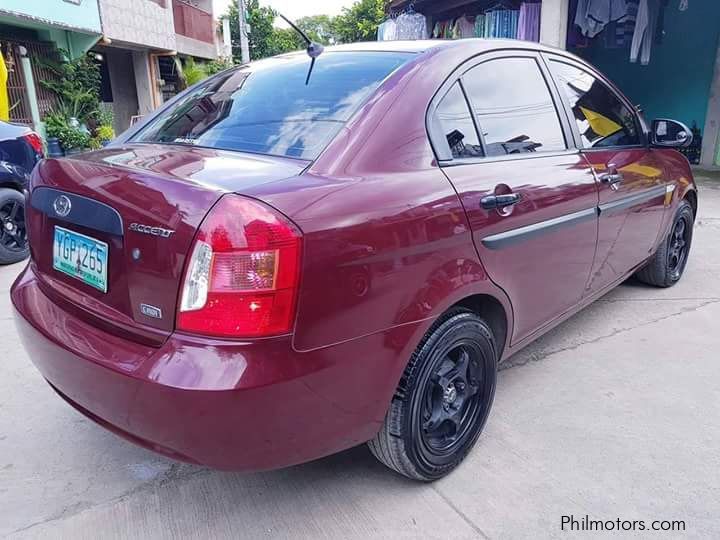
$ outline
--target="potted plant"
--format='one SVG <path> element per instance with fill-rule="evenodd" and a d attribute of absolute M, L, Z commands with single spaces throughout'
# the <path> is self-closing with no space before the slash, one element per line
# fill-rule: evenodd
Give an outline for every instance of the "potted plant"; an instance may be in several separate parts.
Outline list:
<path fill-rule="evenodd" d="M 91 148 L 96 149 L 106 146 L 115 136 L 113 125 L 113 114 L 111 109 L 100 108 L 94 116 L 96 123 L 93 131 L 94 135 L 91 140 L 90 144 Z"/>
<path fill-rule="evenodd" d="M 88 148 L 90 144 L 90 136 L 79 127 L 75 125 L 61 112 L 51 112 L 46 115 L 44 119 L 46 126 L 46 131 L 49 139 L 56 139 L 59 143 L 65 155 L 70 155 L 79 153 Z"/>
<path fill-rule="evenodd" d="M 57 139 L 65 155 L 72 155 L 102 144 L 102 140 L 96 142 L 90 127 L 103 124 L 102 112 L 100 108 L 100 72 L 95 58 L 90 54 L 73 59 L 66 50 L 60 50 L 60 57 L 56 59 L 38 58 L 38 62 L 55 73 L 57 77 L 42 81 L 41 84 L 53 92 L 57 98 L 57 104 L 44 119 L 49 139 Z M 101 136 L 108 137 L 107 128 Z M 108 123 L 112 125 L 112 115 Z"/>

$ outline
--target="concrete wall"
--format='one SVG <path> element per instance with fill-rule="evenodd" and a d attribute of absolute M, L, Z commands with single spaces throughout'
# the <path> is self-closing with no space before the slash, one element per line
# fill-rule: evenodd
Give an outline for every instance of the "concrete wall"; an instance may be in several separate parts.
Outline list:
<path fill-rule="evenodd" d="M 113 97 L 114 127 L 116 133 L 119 134 L 127 129 L 130 125 L 131 117 L 138 114 L 139 107 L 132 52 L 125 50 L 107 48 L 103 50 L 107 63 Z"/>
<path fill-rule="evenodd" d="M 546 45 L 565 49 L 567 40 L 567 28 L 569 0 L 543 0 L 541 8 L 541 17 L 540 42 Z"/>
<path fill-rule="evenodd" d="M 150 56 L 148 52 L 142 51 L 132 51 L 133 68 L 135 79 L 136 91 L 138 106 L 138 114 L 143 115 L 148 114 L 156 108 L 153 99 L 153 88 L 155 83 L 152 79 L 149 66 Z"/>
<path fill-rule="evenodd" d="M 706 116 L 702 150 L 701 162 L 702 166 L 720 165 L 720 45 L 717 50 L 711 87 Z"/>
<path fill-rule="evenodd" d="M 17 16 L 36 22 L 39 26 L 50 25 L 58 25 L 66 28 L 86 30 L 91 33 L 101 33 L 101 24 L 97 0 L 84 0 L 78 4 L 65 0 L 1 0 L 0 5 L 0 13 L 4 12 L 6 15 Z"/>
<path fill-rule="evenodd" d="M 217 56 L 217 45 L 214 43 L 209 43 L 181 35 L 182 34 L 176 34 L 176 49 L 179 53 L 207 59 L 215 59 Z"/>
<path fill-rule="evenodd" d="M 104 34 L 112 40 L 159 49 L 170 50 L 175 50 L 175 34 L 172 11 L 171 2 L 167 0 L 165 8 L 150 0 L 100 0 L 100 6 Z"/>
<path fill-rule="evenodd" d="M 213 4 L 212 0 L 185 0 L 185 2 L 191 5 L 208 13 L 213 14 Z"/>
<path fill-rule="evenodd" d="M 72 58 L 78 58 L 88 51 L 100 39 L 100 34 L 91 34 L 55 28 L 49 28 L 45 29 L 38 29 L 38 35 L 41 40 L 54 42 L 58 48 L 68 51 Z"/>

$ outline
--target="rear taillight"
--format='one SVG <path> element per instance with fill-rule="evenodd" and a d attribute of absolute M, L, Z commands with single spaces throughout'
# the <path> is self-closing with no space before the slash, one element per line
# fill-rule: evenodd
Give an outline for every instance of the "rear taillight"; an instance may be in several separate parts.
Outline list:
<path fill-rule="evenodd" d="M 32 132 L 22 137 L 29 143 L 36 153 L 36 154 L 40 156 L 44 156 L 44 147 L 42 139 L 37 133 Z"/>
<path fill-rule="evenodd" d="M 302 237 L 298 229 L 283 216 L 256 201 L 235 195 L 225 195 L 214 207 L 201 225 L 187 265 L 177 319 L 177 328 L 182 331 L 210 336 L 237 338 L 263 337 L 288 333 L 293 327 L 299 278 Z"/>

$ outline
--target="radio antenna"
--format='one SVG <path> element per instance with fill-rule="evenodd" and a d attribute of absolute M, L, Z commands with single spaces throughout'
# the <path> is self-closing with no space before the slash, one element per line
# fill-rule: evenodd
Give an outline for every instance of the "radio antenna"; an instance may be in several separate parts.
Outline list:
<path fill-rule="evenodd" d="M 280 17 L 288 24 L 306 41 L 307 45 L 306 52 L 311 59 L 311 63 L 306 80 L 306 86 L 308 85 L 315 65 L 316 60 L 324 51 L 324 47 L 322 44 L 312 41 L 307 34 L 292 21 L 280 13 L 276 13 Z"/>

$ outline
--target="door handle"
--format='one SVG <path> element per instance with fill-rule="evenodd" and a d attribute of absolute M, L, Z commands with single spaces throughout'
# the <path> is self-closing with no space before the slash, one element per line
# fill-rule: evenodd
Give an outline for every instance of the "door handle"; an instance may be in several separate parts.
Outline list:
<path fill-rule="evenodd" d="M 514 205 L 520 202 L 521 198 L 520 194 L 514 193 L 513 194 L 497 195 L 490 195 L 482 198 L 479 205 L 485 210 L 499 209 Z"/>
<path fill-rule="evenodd" d="M 607 184 L 613 186 L 621 183 L 624 179 L 622 174 L 617 172 L 610 172 L 612 173 L 607 173 L 600 176 L 599 178 L 602 183 Z"/>

